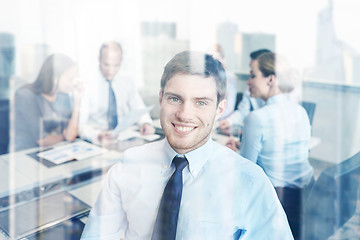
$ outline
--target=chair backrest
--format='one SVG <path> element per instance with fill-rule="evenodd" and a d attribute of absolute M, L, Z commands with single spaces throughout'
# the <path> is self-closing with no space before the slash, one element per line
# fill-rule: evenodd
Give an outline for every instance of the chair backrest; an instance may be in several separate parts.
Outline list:
<path fill-rule="evenodd" d="M 241 100 L 242 100 L 243 94 L 242 92 L 237 92 L 236 98 L 236 102 L 234 107 L 234 111 L 237 110 L 237 107 Z"/>
<path fill-rule="evenodd" d="M 304 227 L 305 239 L 326 239 L 335 233 L 336 230 L 341 227 L 354 215 L 357 204 L 359 193 L 360 169 L 360 152 L 352 157 L 336 165 L 324 170 L 314 184 L 308 195 L 305 207 L 305 223 Z"/>
<path fill-rule="evenodd" d="M 311 102 L 302 101 L 301 104 L 306 111 L 308 115 L 310 123 L 311 126 L 313 121 L 316 105 L 315 103 Z"/>
<path fill-rule="evenodd" d="M 9 120 L 9 116 L 10 112 L 9 107 L 9 100 L 7 99 L 1 99 L 0 102 L 0 154 L 3 154 L 8 153 L 9 139 L 9 132 L 10 134 L 9 127 L 10 125 Z"/>

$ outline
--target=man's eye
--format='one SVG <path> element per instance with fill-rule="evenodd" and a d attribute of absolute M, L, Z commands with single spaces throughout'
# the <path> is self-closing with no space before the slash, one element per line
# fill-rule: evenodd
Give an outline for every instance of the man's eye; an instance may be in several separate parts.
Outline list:
<path fill-rule="evenodd" d="M 175 103 L 180 102 L 180 99 L 176 97 L 172 97 L 168 98 L 173 102 L 177 102 Z"/>
<path fill-rule="evenodd" d="M 200 106 L 205 106 L 208 104 L 204 101 L 199 101 L 196 103 Z"/>
<path fill-rule="evenodd" d="M 255 78 L 255 75 L 254 74 L 250 74 L 250 78 Z"/>

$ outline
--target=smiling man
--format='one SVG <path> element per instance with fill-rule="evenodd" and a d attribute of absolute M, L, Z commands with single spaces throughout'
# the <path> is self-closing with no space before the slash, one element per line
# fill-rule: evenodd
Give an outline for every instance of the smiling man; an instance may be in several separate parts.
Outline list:
<path fill-rule="evenodd" d="M 191 75 L 177 74 L 169 80 L 164 88 L 160 93 L 161 115 L 160 119 L 162 127 L 166 135 L 168 142 L 177 153 L 184 154 L 202 146 L 208 141 L 215 117 L 218 118 L 224 110 L 226 103 L 222 100 L 218 105 L 217 100 L 216 86 L 215 81 L 209 81 L 207 78 L 200 75 Z M 192 87 L 189 89 L 185 86 Z"/>
<path fill-rule="evenodd" d="M 272 186 L 262 169 L 229 149 L 214 142 L 211 138 L 211 131 L 214 123 L 225 110 L 225 98 L 226 81 L 225 72 L 220 62 L 205 53 L 184 51 L 178 54 L 166 65 L 161 81 L 161 89 L 159 95 L 161 110 L 160 121 L 166 136 L 164 140 L 130 149 L 125 152 L 122 162 L 117 164 L 110 169 L 100 195 L 90 214 L 81 239 L 196 239 L 293 239 L 283 210 Z"/>

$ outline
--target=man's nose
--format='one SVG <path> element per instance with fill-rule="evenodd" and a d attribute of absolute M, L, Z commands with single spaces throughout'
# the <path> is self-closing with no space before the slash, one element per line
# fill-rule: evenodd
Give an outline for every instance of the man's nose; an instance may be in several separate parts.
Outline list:
<path fill-rule="evenodd" d="M 182 121 L 190 121 L 193 117 L 193 106 L 189 103 L 184 103 L 180 105 L 178 110 L 176 114 L 176 117 L 180 119 Z"/>
<path fill-rule="evenodd" d="M 116 68 L 112 67 L 111 67 L 108 69 L 108 73 L 112 75 L 116 73 Z"/>

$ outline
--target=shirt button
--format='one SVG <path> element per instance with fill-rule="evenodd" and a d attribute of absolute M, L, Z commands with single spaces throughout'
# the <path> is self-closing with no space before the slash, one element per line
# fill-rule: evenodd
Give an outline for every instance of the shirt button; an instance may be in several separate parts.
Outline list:
<path fill-rule="evenodd" d="M 167 167 L 167 165 L 163 165 L 163 168 L 166 169 Z"/>

